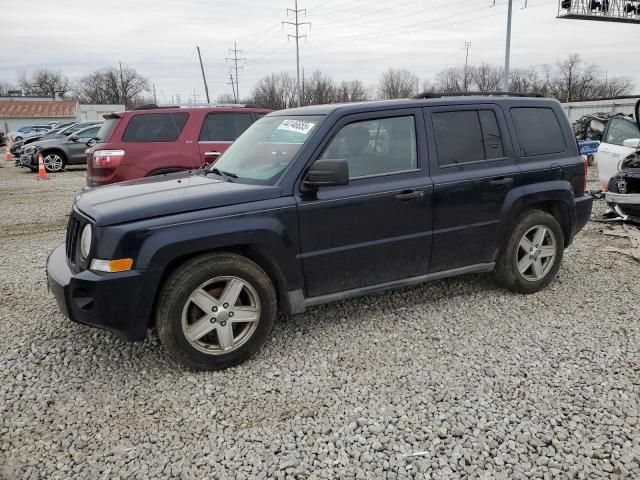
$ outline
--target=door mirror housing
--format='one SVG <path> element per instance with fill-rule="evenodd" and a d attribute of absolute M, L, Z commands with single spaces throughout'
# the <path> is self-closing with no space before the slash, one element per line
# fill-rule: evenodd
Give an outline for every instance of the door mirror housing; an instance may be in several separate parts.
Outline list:
<path fill-rule="evenodd" d="M 76 142 L 78 141 L 80 137 L 78 135 L 74 134 L 69 137 L 70 142 L 71 141 Z"/>
<path fill-rule="evenodd" d="M 635 149 L 640 148 L 640 138 L 632 138 L 623 141 L 623 145 L 624 147 L 633 148 Z"/>
<path fill-rule="evenodd" d="M 319 159 L 312 165 L 303 182 L 303 187 L 307 190 L 313 190 L 325 186 L 334 186 L 347 185 L 349 182 L 349 174 L 348 163 L 346 159 Z"/>

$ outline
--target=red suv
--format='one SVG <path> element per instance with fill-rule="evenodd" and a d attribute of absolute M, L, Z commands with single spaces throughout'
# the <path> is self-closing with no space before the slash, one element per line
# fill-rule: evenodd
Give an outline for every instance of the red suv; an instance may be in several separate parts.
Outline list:
<path fill-rule="evenodd" d="M 215 161 L 229 146 L 232 142 L 254 122 L 272 110 L 240 105 L 172 106 L 168 107 L 148 105 L 129 111 L 105 115 L 105 120 L 98 134 L 99 142 L 87 149 L 87 186 L 92 187 L 149 176 L 197 168 Z"/>

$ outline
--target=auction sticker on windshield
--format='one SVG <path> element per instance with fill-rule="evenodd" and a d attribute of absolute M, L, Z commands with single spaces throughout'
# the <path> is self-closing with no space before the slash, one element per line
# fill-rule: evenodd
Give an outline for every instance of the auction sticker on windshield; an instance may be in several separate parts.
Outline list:
<path fill-rule="evenodd" d="M 289 119 L 285 119 L 276 129 L 291 131 L 307 135 L 315 125 L 315 123 L 307 121 L 301 120 Z"/>

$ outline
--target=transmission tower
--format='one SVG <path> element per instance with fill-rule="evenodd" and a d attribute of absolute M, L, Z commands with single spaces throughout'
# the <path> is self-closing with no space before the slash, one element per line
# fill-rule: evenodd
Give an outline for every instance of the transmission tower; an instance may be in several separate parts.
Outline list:
<path fill-rule="evenodd" d="M 246 62 L 246 58 L 239 58 L 237 53 L 242 53 L 242 50 L 237 49 L 237 45 L 234 40 L 234 49 L 229 49 L 229 53 L 233 53 L 233 57 L 227 57 L 226 60 L 233 62 L 234 66 L 232 67 L 235 71 L 235 79 L 234 98 L 236 103 L 239 103 L 240 99 L 239 91 L 238 76 L 238 71 L 244 68 L 238 66 L 238 62 Z"/>
<path fill-rule="evenodd" d="M 291 34 L 287 34 L 287 38 L 294 38 L 296 43 L 296 57 L 297 79 L 297 105 L 301 107 L 302 99 L 302 92 L 300 78 L 300 69 L 299 46 L 299 40 L 308 36 L 305 34 L 300 36 L 299 30 L 301 26 L 307 25 L 311 26 L 311 22 L 299 22 L 300 15 L 304 15 L 306 17 L 307 13 L 306 9 L 298 9 L 298 1 L 295 0 L 295 8 L 293 9 L 288 8 L 286 13 L 288 18 L 290 12 L 294 15 L 295 21 L 283 21 L 282 24 L 288 24 L 295 27 L 295 35 Z"/>

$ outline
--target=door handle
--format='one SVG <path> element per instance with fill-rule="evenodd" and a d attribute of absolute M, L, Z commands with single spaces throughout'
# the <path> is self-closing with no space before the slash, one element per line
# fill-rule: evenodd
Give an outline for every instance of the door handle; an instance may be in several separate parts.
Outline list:
<path fill-rule="evenodd" d="M 209 152 L 205 152 L 204 155 L 206 157 L 216 157 L 221 155 L 221 152 L 215 151 L 211 151 Z"/>
<path fill-rule="evenodd" d="M 509 185 L 513 183 L 513 178 L 511 177 L 496 177 L 489 182 L 490 185 L 493 186 Z"/>
<path fill-rule="evenodd" d="M 395 195 L 395 199 L 400 201 L 407 202 L 414 200 L 418 200 L 423 198 L 425 194 L 425 192 L 421 191 L 408 191 Z"/>

